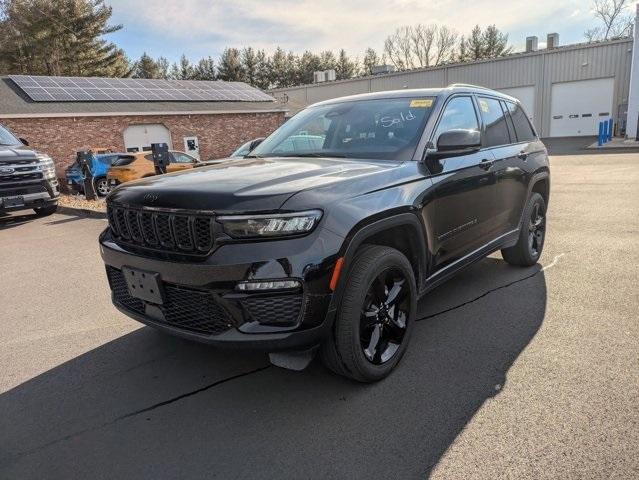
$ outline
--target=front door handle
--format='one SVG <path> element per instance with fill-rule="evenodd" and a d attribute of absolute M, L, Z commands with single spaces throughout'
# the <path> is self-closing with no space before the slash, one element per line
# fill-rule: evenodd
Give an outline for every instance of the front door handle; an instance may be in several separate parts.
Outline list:
<path fill-rule="evenodd" d="M 520 159 L 524 161 L 528 160 L 527 159 L 528 155 L 526 152 L 522 151 L 516 156 Z"/>
<path fill-rule="evenodd" d="M 488 159 L 484 159 L 480 162 L 479 167 L 485 170 L 489 170 L 492 166 L 494 164 L 494 160 Z"/>

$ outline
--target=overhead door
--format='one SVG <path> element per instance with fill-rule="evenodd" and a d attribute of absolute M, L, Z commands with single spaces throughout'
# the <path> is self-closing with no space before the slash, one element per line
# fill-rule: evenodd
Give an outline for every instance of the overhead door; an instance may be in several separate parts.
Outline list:
<path fill-rule="evenodd" d="M 171 138 L 169 130 L 163 124 L 141 124 L 139 125 L 132 125 L 126 128 L 124 132 L 124 141 L 126 152 L 147 151 L 151 151 L 151 143 L 167 143 L 170 149 L 172 149 Z"/>
<path fill-rule="evenodd" d="M 586 136 L 597 135 L 599 122 L 610 118 L 612 114 L 614 83 L 614 78 L 600 79 L 558 83 L 552 85 L 551 96 L 551 122 L 550 135 L 554 137 L 579 136 Z"/>
<path fill-rule="evenodd" d="M 527 86 L 523 87 L 519 87 L 500 89 L 498 91 L 511 96 L 519 100 L 532 123 L 539 129 L 540 125 L 535 124 L 534 112 L 535 98 L 535 91 L 534 86 Z"/>

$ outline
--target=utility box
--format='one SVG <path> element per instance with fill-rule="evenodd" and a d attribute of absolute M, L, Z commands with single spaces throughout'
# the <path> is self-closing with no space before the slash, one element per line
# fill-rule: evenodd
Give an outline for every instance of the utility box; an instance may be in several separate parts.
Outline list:
<path fill-rule="evenodd" d="M 334 69 L 330 69 L 325 71 L 325 80 L 328 81 L 335 81 L 336 79 L 336 72 Z"/>
<path fill-rule="evenodd" d="M 313 82 L 316 83 L 321 83 L 326 81 L 326 76 L 324 71 L 317 71 L 313 73 Z"/>

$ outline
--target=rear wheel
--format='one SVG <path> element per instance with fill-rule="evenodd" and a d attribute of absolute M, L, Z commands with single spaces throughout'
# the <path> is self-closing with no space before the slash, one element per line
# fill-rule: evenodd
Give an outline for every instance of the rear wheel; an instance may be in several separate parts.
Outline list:
<path fill-rule="evenodd" d="M 324 364 L 334 372 L 362 382 L 373 382 L 386 377 L 398 363 L 406 350 L 412 332 L 416 308 L 416 286 L 412 267 L 404 255 L 395 249 L 379 246 L 365 246 L 358 253 L 348 274 L 340 308 L 337 314 L 333 334 L 322 346 L 320 352 Z"/>
<path fill-rule="evenodd" d="M 105 197 L 109 193 L 111 189 L 106 178 L 104 177 L 99 177 L 101 178 L 97 178 L 94 182 L 96 193 L 101 197 Z"/>
<path fill-rule="evenodd" d="M 57 204 L 53 204 L 55 205 L 50 205 L 42 207 L 38 207 L 34 208 L 36 215 L 41 216 L 48 216 L 56 212 L 57 208 Z"/>
<path fill-rule="evenodd" d="M 517 244 L 512 247 L 501 250 L 502 256 L 506 262 L 513 265 L 520 266 L 533 266 L 539 259 L 543 249 L 545 239 L 546 227 L 546 205 L 543 197 L 538 193 L 533 193 L 530 197 L 524 211 L 524 215 L 519 237 Z"/>

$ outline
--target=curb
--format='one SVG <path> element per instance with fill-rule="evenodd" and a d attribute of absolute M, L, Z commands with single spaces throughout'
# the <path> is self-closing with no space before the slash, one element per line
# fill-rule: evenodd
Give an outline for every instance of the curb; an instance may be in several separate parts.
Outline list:
<path fill-rule="evenodd" d="M 92 218 L 106 219 L 106 212 L 102 212 L 88 209 L 69 207 L 68 206 L 58 205 L 57 213 L 65 214 L 69 215 L 82 216 Z"/>

